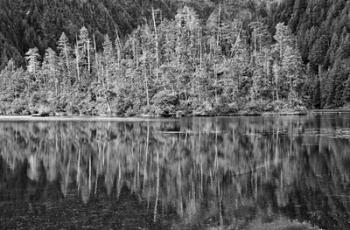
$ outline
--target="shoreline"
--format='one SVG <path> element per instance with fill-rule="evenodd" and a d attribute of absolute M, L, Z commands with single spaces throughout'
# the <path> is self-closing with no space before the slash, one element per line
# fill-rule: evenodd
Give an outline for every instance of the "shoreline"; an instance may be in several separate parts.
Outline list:
<path fill-rule="evenodd" d="M 82 122 L 88 121 L 92 122 L 105 121 L 128 122 L 126 121 L 135 122 L 140 122 L 149 121 L 153 120 L 153 118 L 149 118 L 145 117 L 146 118 L 138 117 L 111 117 L 105 116 L 107 117 L 101 116 L 24 116 L 16 115 L 14 116 L 0 116 L 0 122 L 13 121 L 17 122 L 34 121 L 69 121 L 67 122 L 72 121 L 72 122 L 77 121 L 84 121 Z M 167 120 L 167 118 L 158 118 L 163 120 Z"/>
<path fill-rule="evenodd" d="M 157 120 L 171 120 L 183 118 L 193 118 L 197 117 L 201 118 L 210 117 L 236 117 L 269 116 L 306 116 L 312 114 L 335 114 L 350 113 L 350 110 L 343 110 L 312 110 L 301 112 L 275 112 L 253 113 L 243 113 L 223 114 L 211 115 L 213 114 L 198 116 L 184 116 L 178 117 L 174 116 L 166 117 L 158 116 L 142 115 L 130 117 L 103 116 L 81 116 L 77 115 L 63 116 L 51 116 L 29 115 L 0 115 L 0 122 L 13 121 L 76 121 L 117 121 L 121 122 L 125 121 L 136 122 L 152 121 Z"/>

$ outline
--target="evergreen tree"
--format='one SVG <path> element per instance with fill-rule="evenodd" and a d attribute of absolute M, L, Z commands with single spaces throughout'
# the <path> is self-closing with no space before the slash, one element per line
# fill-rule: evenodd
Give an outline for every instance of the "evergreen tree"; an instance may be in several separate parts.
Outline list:
<path fill-rule="evenodd" d="M 311 63 L 319 68 L 324 64 L 328 48 L 328 38 L 324 35 L 316 39 L 316 40 L 313 45 L 309 54 L 309 59 Z M 321 74 L 319 69 L 319 73 L 317 74 Z"/>
<path fill-rule="evenodd" d="M 105 75 L 104 77 L 106 81 L 110 81 L 108 80 L 111 79 L 111 75 L 113 71 L 113 67 L 115 62 L 114 51 L 113 44 L 108 35 L 105 35 L 104 39 L 103 48 L 103 53 L 104 71 Z"/>
<path fill-rule="evenodd" d="M 80 61 L 83 68 L 82 70 L 87 72 L 88 77 L 89 76 L 91 72 L 91 55 L 92 47 L 93 49 L 92 43 L 89 37 L 89 33 L 86 27 L 84 26 L 80 29 L 79 34 L 79 38 L 77 42 L 77 53 L 79 57 L 79 61 Z"/>
<path fill-rule="evenodd" d="M 55 51 L 50 48 L 46 49 L 46 50 L 42 65 L 42 74 L 45 76 L 44 81 L 45 85 L 48 85 L 50 81 L 51 82 L 54 82 L 55 86 L 56 96 L 58 93 L 58 89 L 60 82 L 59 83 L 59 78 L 57 78 L 57 56 Z"/>
<path fill-rule="evenodd" d="M 270 42 L 270 34 L 266 25 L 259 21 L 256 21 L 251 23 L 250 22 L 249 26 L 252 30 L 253 55 L 256 59 L 257 53 L 258 51 L 262 51 L 262 49 L 266 44 Z M 280 39 L 283 39 L 279 37 L 277 37 Z M 281 35 L 276 35 L 279 36 Z"/>
<path fill-rule="evenodd" d="M 283 55 L 287 46 L 291 46 L 292 47 L 293 40 L 290 29 L 283 23 L 278 23 L 276 26 L 276 32 L 274 36 L 273 37 L 276 41 L 277 42 L 276 47 L 278 51 L 280 60 L 282 61 L 283 57 Z"/>
<path fill-rule="evenodd" d="M 334 67 L 331 72 L 333 76 L 335 85 L 335 89 L 334 104 L 338 107 L 342 106 L 345 103 L 343 99 L 344 92 L 348 78 L 349 78 L 350 68 L 348 65 L 349 58 L 346 62 L 346 60 L 342 61 L 338 60 L 335 63 Z"/>
<path fill-rule="evenodd" d="M 71 54 L 72 50 L 69 44 L 69 41 L 65 33 L 62 33 L 57 43 L 57 49 L 59 53 L 58 57 L 57 58 L 57 63 L 59 67 L 61 78 L 65 85 L 70 86 L 71 84 L 71 79 L 73 70 L 72 63 L 72 58 Z"/>
<path fill-rule="evenodd" d="M 342 99 L 345 104 L 350 104 L 350 76 L 349 74 L 348 79 L 345 83 L 344 91 L 343 92 L 343 97 Z"/>
<path fill-rule="evenodd" d="M 302 68 L 302 62 L 301 57 L 298 51 L 289 46 L 287 46 L 285 50 L 283 55 L 282 66 L 282 70 L 286 76 L 289 82 L 289 93 L 292 93 L 295 89 L 296 83 L 297 85 L 298 80 L 300 80 Z M 287 82 L 284 84 L 288 84 Z"/>
<path fill-rule="evenodd" d="M 338 48 L 339 44 L 339 36 L 335 33 L 334 33 L 331 39 L 330 45 L 329 48 L 327 52 L 327 59 L 329 62 L 329 64 L 333 64 L 335 62 L 336 56 L 336 52 Z"/>
<path fill-rule="evenodd" d="M 38 48 L 34 47 L 34 48 L 29 49 L 27 53 L 26 54 L 27 68 L 28 72 L 36 76 L 39 70 L 40 66 L 40 56 Z"/>
<path fill-rule="evenodd" d="M 313 91 L 312 100 L 312 104 L 314 108 L 319 109 L 322 107 L 321 94 L 321 89 L 320 80 L 317 80 L 316 83 L 313 88 L 312 93 Z"/>
<path fill-rule="evenodd" d="M 247 43 L 244 37 L 243 38 L 244 31 L 240 31 L 237 36 L 236 39 L 235 43 L 232 45 L 231 50 L 231 61 L 235 80 L 238 93 L 242 94 L 241 90 L 241 86 L 247 71 L 249 64 L 249 48 Z"/>

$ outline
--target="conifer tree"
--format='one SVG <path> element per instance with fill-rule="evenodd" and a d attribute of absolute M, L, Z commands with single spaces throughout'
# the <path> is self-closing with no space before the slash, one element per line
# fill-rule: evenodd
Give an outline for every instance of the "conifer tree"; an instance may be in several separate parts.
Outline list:
<path fill-rule="evenodd" d="M 335 62 L 336 56 L 336 52 L 338 48 L 339 44 L 339 37 L 335 32 L 332 36 L 329 48 L 327 52 L 327 59 L 329 63 L 329 64 L 333 64 Z"/>
<path fill-rule="evenodd" d="M 40 56 L 38 48 L 34 47 L 34 48 L 29 49 L 27 53 L 26 54 L 27 68 L 28 72 L 36 76 L 39 70 L 40 66 L 40 60 L 39 62 Z"/>
<path fill-rule="evenodd" d="M 296 81 L 300 79 L 302 66 L 302 62 L 301 57 L 297 50 L 296 50 L 289 46 L 288 45 L 285 49 L 283 56 L 282 65 L 282 70 L 286 76 L 289 81 L 289 93 L 291 93 L 295 90 L 295 86 L 293 85 L 297 82 Z"/>
<path fill-rule="evenodd" d="M 112 78 L 111 77 L 113 70 L 113 64 L 115 63 L 114 52 L 113 44 L 108 35 L 105 35 L 104 37 L 103 50 L 104 72 L 105 74 L 104 78 L 104 81 L 108 81 Z"/>
<path fill-rule="evenodd" d="M 115 47 L 116 54 L 117 58 L 117 64 L 118 68 L 120 68 L 122 56 L 122 43 L 119 36 L 118 31 L 116 31 Z"/>
<path fill-rule="evenodd" d="M 83 66 L 83 70 L 87 70 L 86 71 L 88 75 L 89 76 L 91 72 L 91 57 L 92 45 L 91 41 L 89 37 L 89 33 L 86 27 L 84 26 L 80 29 L 79 34 L 79 39 L 77 42 L 77 50 L 79 58 L 82 63 L 81 63 Z"/>
<path fill-rule="evenodd" d="M 266 25 L 259 21 L 256 21 L 251 23 L 250 22 L 249 26 L 252 30 L 253 50 L 253 56 L 255 59 L 258 54 L 257 53 L 258 51 L 262 51 L 262 48 L 269 42 L 270 38 L 270 33 L 269 33 Z"/>
<path fill-rule="evenodd" d="M 278 23 L 276 26 L 276 32 L 274 36 L 273 36 L 277 43 L 276 47 L 278 51 L 280 60 L 282 60 L 284 52 L 287 46 L 287 45 L 292 46 L 291 44 L 293 40 L 292 38 L 290 29 L 283 23 Z"/>
<path fill-rule="evenodd" d="M 59 67 L 61 78 L 67 86 L 66 87 L 70 86 L 71 79 L 73 70 L 72 69 L 72 59 L 71 54 L 72 50 L 70 46 L 68 38 L 65 33 L 62 33 L 57 43 L 57 49 L 59 53 L 57 59 L 57 63 Z"/>
<path fill-rule="evenodd" d="M 343 94 L 343 98 L 342 99 L 345 104 L 350 104 L 350 74 L 348 78 L 348 79 L 345 83 Z"/>
<path fill-rule="evenodd" d="M 55 86 L 56 96 L 58 93 L 58 88 L 60 83 L 58 78 L 57 77 L 57 56 L 55 51 L 50 48 L 48 48 L 47 50 L 46 48 L 45 54 L 42 65 L 42 71 L 45 77 L 44 81 L 46 85 L 50 82 L 54 82 Z"/>

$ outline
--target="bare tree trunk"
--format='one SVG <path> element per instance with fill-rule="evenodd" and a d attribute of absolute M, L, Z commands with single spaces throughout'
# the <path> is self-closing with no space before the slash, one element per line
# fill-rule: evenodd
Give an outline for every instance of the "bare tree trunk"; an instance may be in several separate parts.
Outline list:
<path fill-rule="evenodd" d="M 218 20 L 218 27 L 217 42 L 217 46 L 219 46 L 220 39 L 221 33 L 221 3 L 219 3 L 219 7 Z"/>
<path fill-rule="evenodd" d="M 76 49 L 75 47 L 76 60 L 77 76 L 77 80 L 80 81 L 80 75 L 79 62 L 79 58 L 80 60 L 79 55 L 79 50 L 77 38 L 76 39 Z"/>
<path fill-rule="evenodd" d="M 267 53 L 265 49 L 265 55 L 263 56 L 265 56 L 264 60 L 265 58 L 264 62 L 265 74 L 266 74 L 264 80 L 265 87 L 267 86 L 268 78 L 268 62 Z"/>
<path fill-rule="evenodd" d="M 176 51 L 177 62 L 177 66 L 180 66 L 181 64 L 181 50 L 179 49 L 175 49 Z M 177 75 L 176 80 L 177 93 L 180 97 L 181 94 L 180 85 L 180 78 L 179 78 L 180 76 Z M 179 28 L 177 36 L 177 46 L 181 46 L 181 38 L 180 36 L 181 32 Z M 183 71 L 182 69 L 184 68 L 181 68 L 181 76 L 182 76 Z"/>
<path fill-rule="evenodd" d="M 214 69 L 215 83 L 215 101 L 217 105 L 218 103 L 218 95 L 217 91 L 218 83 L 218 76 L 216 64 L 214 64 Z"/>
<path fill-rule="evenodd" d="M 284 43 L 280 42 L 280 60 L 282 63 L 283 53 L 283 44 Z"/>
<path fill-rule="evenodd" d="M 200 70 L 199 76 L 199 80 L 198 83 L 201 81 L 202 77 L 202 67 L 203 69 L 202 58 L 203 54 L 202 53 L 202 29 L 200 28 L 198 32 L 199 46 L 199 57 L 200 55 L 199 60 L 200 58 L 199 62 Z M 200 89 L 199 88 L 200 86 L 201 85 L 197 84 L 198 90 L 198 100 L 201 101 Z"/>
<path fill-rule="evenodd" d="M 148 81 L 147 72 L 148 71 L 144 70 L 145 85 L 146 95 L 147 102 L 147 106 L 150 106 L 149 94 L 148 85 Z"/>
<path fill-rule="evenodd" d="M 97 48 L 95 34 L 93 36 L 94 52 L 95 57 L 96 73 L 98 81 L 99 82 L 101 82 L 99 70 L 99 62 L 97 52 Z"/>
<path fill-rule="evenodd" d="M 133 59 L 136 65 L 137 68 L 138 66 L 138 59 L 136 51 L 135 39 L 135 35 L 134 35 L 132 43 L 133 57 Z"/>
<path fill-rule="evenodd" d="M 68 52 L 68 48 L 66 44 L 65 45 L 64 49 L 65 55 L 66 67 L 67 67 L 69 82 L 70 82 L 71 73 L 69 60 L 69 56 L 67 50 Z"/>
<path fill-rule="evenodd" d="M 121 56 L 121 47 L 122 49 L 120 39 L 118 33 L 118 31 L 116 31 L 116 40 L 115 44 L 117 51 L 117 62 L 118 68 L 120 68 Z"/>
<path fill-rule="evenodd" d="M 88 180 L 89 194 L 92 188 L 92 169 L 91 156 L 89 156 L 89 171 L 88 178 L 89 182 Z"/>
<path fill-rule="evenodd" d="M 159 76 L 158 72 L 159 66 L 159 53 L 158 40 L 157 25 L 156 27 L 155 12 L 153 6 L 152 9 L 152 16 L 154 28 L 155 41 L 156 53 L 156 66 L 157 64 L 156 69 L 157 69 L 156 74 L 157 81 L 159 80 Z"/>
<path fill-rule="evenodd" d="M 278 83 L 278 78 L 280 77 L 276 76 L 275 77 L 275 88 L 276 96 L 276 100 L 279 100 Z"/>
<path fill-rule="evenodd" d="M 88 75 L 90 76 L 91 71 L 91 67 L 90 52 L 90 40 L 87 40 L 87 49 L 88 63 Z"/>
<path fill-rule="evenodd" d="M 55 79 L 55 91 L 57 97 L 58 95 L 58 81 L 59 80 Z"/>

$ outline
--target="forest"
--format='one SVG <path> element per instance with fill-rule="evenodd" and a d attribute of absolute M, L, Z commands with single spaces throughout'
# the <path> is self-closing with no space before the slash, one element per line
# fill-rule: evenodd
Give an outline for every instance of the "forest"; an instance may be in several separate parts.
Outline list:
<path fill-rule="evenodd" d="M 7 115 L 107 115 L 124 116 L 147 115 L 153 116 L 212 115 L 224 115 L 242 113 L 280 112 L 284 113 L 303 112 L 309 109 L 334 108 L 348 108 L 350 103 L 350 2 L 345 0 L 282 0 L 278 1 L 270 0 L 231 1 L 227 0 L 175 1 L 117 1 L 111 0 L 95 1 L 91 0 L 71 1 L 29 1 L 0 1 L 0 68 L 0 114 Z"/>

